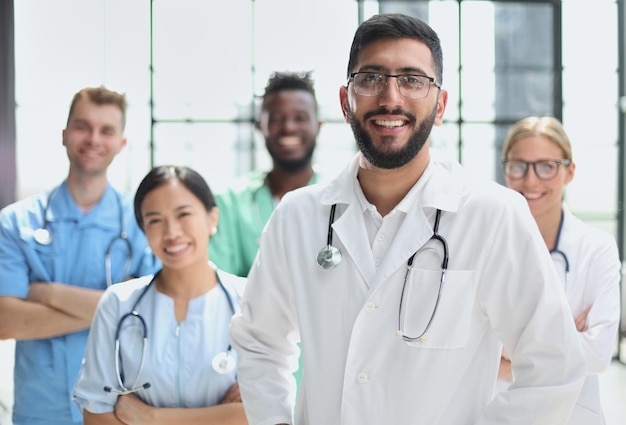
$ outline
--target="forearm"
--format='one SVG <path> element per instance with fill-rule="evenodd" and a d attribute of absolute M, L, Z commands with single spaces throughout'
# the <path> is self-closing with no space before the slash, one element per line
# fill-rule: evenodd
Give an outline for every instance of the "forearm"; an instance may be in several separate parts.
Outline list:
<path fill-rule="evenodd" d="M 88 288 L 74 286 L 56 282 L 43 283 L 33 282 L 30 286 L 28 300 L 40 303 L 52 308 L 90 323 L 96 310 L 97 305 L 104 291 Z"/>
<path fill-rule="evenodd" d="M 243 425 L 248 424 L 245 415 L 242 403 L 229 403 L 203 408 L 190 409 L 182 408 L 169 408 L 155 409 L 155 414 L 153 419 L 150 423 L 154 425 L 163 425 L 172 424 L 177 425 L 181 423 L 188 425 L 200 424 L 207 425 Z"/>
<path fill-rule="evenodd" d="M 0 296 L 0 339 L 8 339 L 10 338 L 20 340 L 49 338 L 70 333 L 81 330 L 86 329 L 90 326 L 90 320 L 87 320 L 75 317 L 40 303 L 30 301 L 15 297 Z"/>

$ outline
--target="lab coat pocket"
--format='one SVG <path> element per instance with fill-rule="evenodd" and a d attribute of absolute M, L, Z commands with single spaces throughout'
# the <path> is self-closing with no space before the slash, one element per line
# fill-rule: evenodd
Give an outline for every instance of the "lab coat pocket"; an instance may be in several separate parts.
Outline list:
<path fill-rule="evenodd" d="M 403 335 L 414 339 L 406 342 L 409 346 L 416 348 L 444 349 L 461 348 L 467 343 L 470 330 L 470 319 L 474 304 L 473 279 L 473 271 L 447 271 L 443 277 L 441 270 L 429 270 L 413 268 L 407 277 L 402 303 L 402 309 L 400 318 Z"/>

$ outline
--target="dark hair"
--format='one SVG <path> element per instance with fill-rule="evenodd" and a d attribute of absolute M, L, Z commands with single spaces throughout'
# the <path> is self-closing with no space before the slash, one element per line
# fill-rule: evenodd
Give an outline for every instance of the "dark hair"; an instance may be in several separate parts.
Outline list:
<path fill-rule="evenodd" d="M 436 32 L 427 24 L 419 19 L 401 14 L 382 14 L 373 16 L 361 24 L 356 31 L 351 48 L 347 71 L 348 79 L 356 63 L 360 50 L 370 43 L 377 40 L 385 38 L 397 39 L 404 38 L 409 38 L 417 40 L 424 43 L 429 49 L 432 55 L 437 80 L 441 85 L 443 76 L 443 55 L 440 40 Z"/>
<path fill-rule="evenodd" d="M 153 168 L 143 179 L 139 185 L 134 198 L 134 213 L 139 226 L 143 231 L 143 219 L 141 213 L 141 208 L 143 201 L 148 194 L 155 189 L 163 185 L 173 181 L 178 181 L 198 198 L 209 212 L 216 204 L 215 199 L 208 185 L 202 176 L 197 172 L 190 168 L 185 166 L 161 165 Z"/>
<path fill-rule="evenodd" d="M 103 86 L 98 87 L 88 87 L 82 89 L 74 95 L 71 103 L 67 121 L 68 126 L 78 100 L 83 99 L 83 98 L 97 105 L 113 105 L 119 108 L 122 113 L 122 129 L 124 129 L 126 120 L 126 110 L 127 104 L 125 95 L 108 89 Z"/>
<path fill-rule="evenodd" d="M 311 93 L 314 100 L 316 111 L 318 106 L 314 86 L 314 82 L 311 76 L 311 70 L 306 72 L 276 72 L 271 75 L 265 88 L 263 96 L 262 108 L 264 110 L 268 96 L 286 90 L 302 90 Z"/>

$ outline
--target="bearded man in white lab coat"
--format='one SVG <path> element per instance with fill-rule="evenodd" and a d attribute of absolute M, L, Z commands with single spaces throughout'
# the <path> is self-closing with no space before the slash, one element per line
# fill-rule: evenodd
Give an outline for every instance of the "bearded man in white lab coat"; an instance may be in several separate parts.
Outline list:
<path fill-rule="evenodd" d="M 342 174 L 327 184 L 298 189 L 284 197 L 263 233 L 259 253 L 250 273 L 241 313 L 233 319 L 231 337 L 239 356 L 239 384 L 246 412 L 251 425 L 294 424 L 295 384 L 292 375 L 298 359 L 297 341 L 302 341 L 303 375 L 295 416 L 297 425 L 372 424 L 402 424 L 455 425 L 484 424 L 554 425 L 566 423 L 584 380 L 585 366 L 574 324 L 555 270 L 523 197 L 493 182 L 474 182 L 457 162 L 438 159 L 430 149 L 431 126 L 441 124 L 448 96 L 442 87 L 442 53 L 438 35 L 424 22 L 401 14 L 376 15 L 359 26 L 351 48 L 346 85 L 340 88 L 340 102 L 346 120 L 352 127 L 360 151 Z M 502 341 L 513 361 L 515 380 L 509 389 L 493 398 Z"/>

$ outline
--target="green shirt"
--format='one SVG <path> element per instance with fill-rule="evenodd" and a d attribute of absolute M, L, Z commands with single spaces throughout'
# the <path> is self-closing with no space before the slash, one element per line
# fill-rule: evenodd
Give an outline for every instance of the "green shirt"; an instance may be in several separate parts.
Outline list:
<path fill-rule="evenodd" d="M 211 239 L 209 247 L 210 259 L 222 270 L 240 276 L 246 277 L 253 263 L 257 253 L 261 234 L 275 207 L 275 202 L 269 188 L 265 183 L 267 171 L 256 171 L 249 173 L 238 179 L 225 191 L 216 195 L 216 200 L 219 210 L 218 231 Z M 320 173 L 315 173 L 309 182 L 309 186 L 320 181 Z"/>

